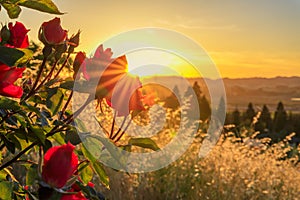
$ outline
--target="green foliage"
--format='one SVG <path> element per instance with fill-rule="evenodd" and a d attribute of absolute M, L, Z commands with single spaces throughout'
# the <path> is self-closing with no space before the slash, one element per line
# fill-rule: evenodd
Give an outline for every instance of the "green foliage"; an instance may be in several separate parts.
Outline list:
<path fill-rule="evenodd" d="M 12 199 L 13 183 L 11 182 L 6 181 L 2 181 L 1 183 L 0 181 L 0 199 L 3 200 L 10 200 Z"/>
<path fill-rule="evenodd" d="M 56 115 L 57 113 L 61 108 L 63 102 L 64 96 L 64 95 L 61 89 L 57 87 L 53 87 L 55 88 L 48 88 L 47 92 L 48 94 L 46 101 L 46 105 L 48 109 L 49 108 L 52 114 L 52 115 Z"/>
<path fill-rule="evenodd" d="M 92 168 L 97 174 L 100 179 L 100 180 L 104 186 L 109 187 L 109 179 L 102 165 L 83 145 L 82 147 L 82 152 L 85 157 L 89 160 L 91 164 L 90 165 Z"/>
<path fill-rule="evenodd" d="M 38 176 L 38 166 L 34 164 L 30 166 L 26 174 L 26 185 L 32 185 L 36 183 L 39 177 Z"/>
<path fill-rule="evenodd" d="M 93 175 L 93 171 L 91 167 L 89 166 L 84 167 L 81 171 L 80 176 L 80 177 L 83 183 L 86 184 L 88 184 L 91 180 L 92 182 Z"/>
<path fill-rule="evenodd" d="M 128 142 L 128 144 L 141 147 L 143 148 L 147 148 L 155 151 L 160 150 L 160 149 L 154 141 L 150 138 L 131 138 Z"/>
<path fill-rule="evenodd" d="M 7 11 L 8 14 L 11 19 L 17 18 L 21 12 L 21 8 L 22 6 L 25 7 L 43 12 L 54 14 L 64 14 L 60 12 L 55 4 L 50 0 L 5 0 L 1 0 L 0 3 Z"/>
<path fill-rule="evenodd" d="M 0 46 L 0 62 L 1 62 L 9 66 L 14 66 L 24 55 L 25 57 L 25 53 L 22 51 L 18 49 L 6 47 L 4 46 Z"/>

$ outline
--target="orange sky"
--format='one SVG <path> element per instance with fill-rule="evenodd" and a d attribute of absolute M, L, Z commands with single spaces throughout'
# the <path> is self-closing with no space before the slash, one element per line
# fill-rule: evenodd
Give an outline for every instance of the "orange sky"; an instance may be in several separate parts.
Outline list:
<path fill-rule="evenodd" d="M 300 76 L 300 0 L 283 1 L 279 0 L 246 0 L 242 1 L 238 0 L 218 1 L 195 0 L 183 1 L 178 0 L 150 1 L 139 1 L 135 0 L 121 1 L 105 1 L 91 0 L 87 1 L 73 0 L 54 0 L 61 11 L 68 14 L 61 16 L 63 28 L 68 29 L 70 33 L 75 33 L 78 29 L 82 30 L 81 44 L 77 49 L 92 52 L 97 45 L 114 35 L 137 28 L 148 27 L 157 27 L 170 29 L 188 36 L 204 47 L 216 64 L 223 77 L 263 77 L 286 76 Z M 53 18 L 55 16 L 25 9 L 18 20 L 22 22 L 31 29 L 30 37 L 36 40 L 38 28 L 42 22 Z M 175 69 L 179 69 L 180 73 L 186 76 L 193 76 L 192 70 L 181 71 L 182 66 L 181 62 L 170 62 Z M 3 9 L 0 13 L 0 22 L 5 23 L 10 21 Z M 160 73 L 157 69 L 154 73 Z"/>

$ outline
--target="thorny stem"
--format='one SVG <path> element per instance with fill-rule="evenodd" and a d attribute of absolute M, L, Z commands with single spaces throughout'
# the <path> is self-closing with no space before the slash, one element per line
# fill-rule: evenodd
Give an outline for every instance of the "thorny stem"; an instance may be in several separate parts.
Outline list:
<path fill-rule="evenodd" d="M 79 115 L 92 100 L 94 100 L 94 99 L 93 95 L 90 95 L 86 101 L 76 112 L 69 116 L 65 119 L 66 123 L 69 123 Z"/>
<path fill-rule="evenodd" d="M 72 98 L 73 94 L 73 90 L 72 90 L 67 100 L 67 101 L 64 106 L 60 114 L 59 119 L 62 119 L 63 116 Z"/>
<path fill-rule="evenodd" d="M 53 79 L 56 79 L 62 70 L 66 65 L 71 54 L 72 53 L 68 53 L 66 58 L 64 62 L 55 75 Z"/>
<path fill-rule="evenodd" d="M 31 144 L 21 151 L 15 156 L 10 160 L 0 166 L 0 171 L 5 168 L 9 166 L 18 160 L 18 158 L 19 158 L 28 151 L 32 148 L 38 143 L 35 142 Z"/>
<path fill-rule="evenodd" d="M 114 111 L 114 115 L 111 128 L 111 131 L 109 135 L 109 138 L 111 138 L 114 132 L 114 128 L 116 119 L 117 111 Z"/>
<path fill-rule="evenodd" d="M 127 117 L 128 116 L 124 116 L 122 123 L 117 132 L 111 137 L 109 138 L 113 140 L 115 139 L 115 138 L 119 133 L 122 129 L 126 121 Z"/>
<path fill-rule="evenodd" d="M 47 76 L 43 79 L 39 85 L 37 86 L 36 91 L 38 91 L 44 84 L 51 76 L 58 62 L 58 60 L 56 60 L 53 65 L 50 71 Z"/>
<path fill-rule="evenodd" d="M 42 73 L 45 67 L 46 63 L 48 57 L 45 56 L 43 60 L 41 65 L 40 66 L 36 79 L 31 89 L 28 93 L 27 96 L 21 101 L 25 101 L 26 100 L 36 92 L 35 89 L 38 83 L 40 78 L 41 78 Z"/>
<path fill-rule="evenodd" d="M 122 137 L 125 133 L 129 127 L 132 121 L 132 120 L 131 118 L 127 125 L 123 131 L 114 142 L 117 143 Z"/>

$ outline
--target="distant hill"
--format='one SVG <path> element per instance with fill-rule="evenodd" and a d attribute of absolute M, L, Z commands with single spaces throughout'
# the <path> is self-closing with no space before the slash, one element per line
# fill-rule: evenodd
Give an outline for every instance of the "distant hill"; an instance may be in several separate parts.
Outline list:
<path fill-rule="evenodd" d="M 236 108 L 242 111 L 246 108 L 249 102 L 252 102 L 258 111 L 265 103 L 271 111 L 274 111 L 279 101 L 282 101 L 285 106 L 286 110 L 296 112 L 300 112 L 300 100 L 296 101 L 300 96 L 300 77 L 276 77 L 274 78 L 242 78 L 236 79 L 224 78 L 223 81 L 225 87 L 227 98 L 227 109 L 231 111 Z M 181 77 L 169 76 L 158 76 L 144 79 L 145 82 L 152 83 L 158 83 L 172 89 L 177 85 L 183 96 L 183 92 L 187 90 L 187 82 L 189 82 L 191 86 L 196 80 L 200 86 L 203 92 L 209 100 L 208 89 L 205 83 L 214 84 L 215 80 L 204 78 L 189 78 L 185 79 Z M 159 87 L 157 94 L 163 98 L 169 95 L 170 91 L 165 89 L 161 89 L 164 87 Z"/>

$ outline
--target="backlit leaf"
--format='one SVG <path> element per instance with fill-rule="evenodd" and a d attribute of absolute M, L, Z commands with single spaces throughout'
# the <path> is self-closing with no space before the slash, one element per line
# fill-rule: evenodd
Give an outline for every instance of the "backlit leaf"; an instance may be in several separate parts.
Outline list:
<path fill-rule="evenodd" d="M 152 139 L 148 138 L 131 138 L 128 143 L 132 145 L 141 147 L 151 149 L 155 151 L 156 151 L 160 149 L 157 145 Z"/>

